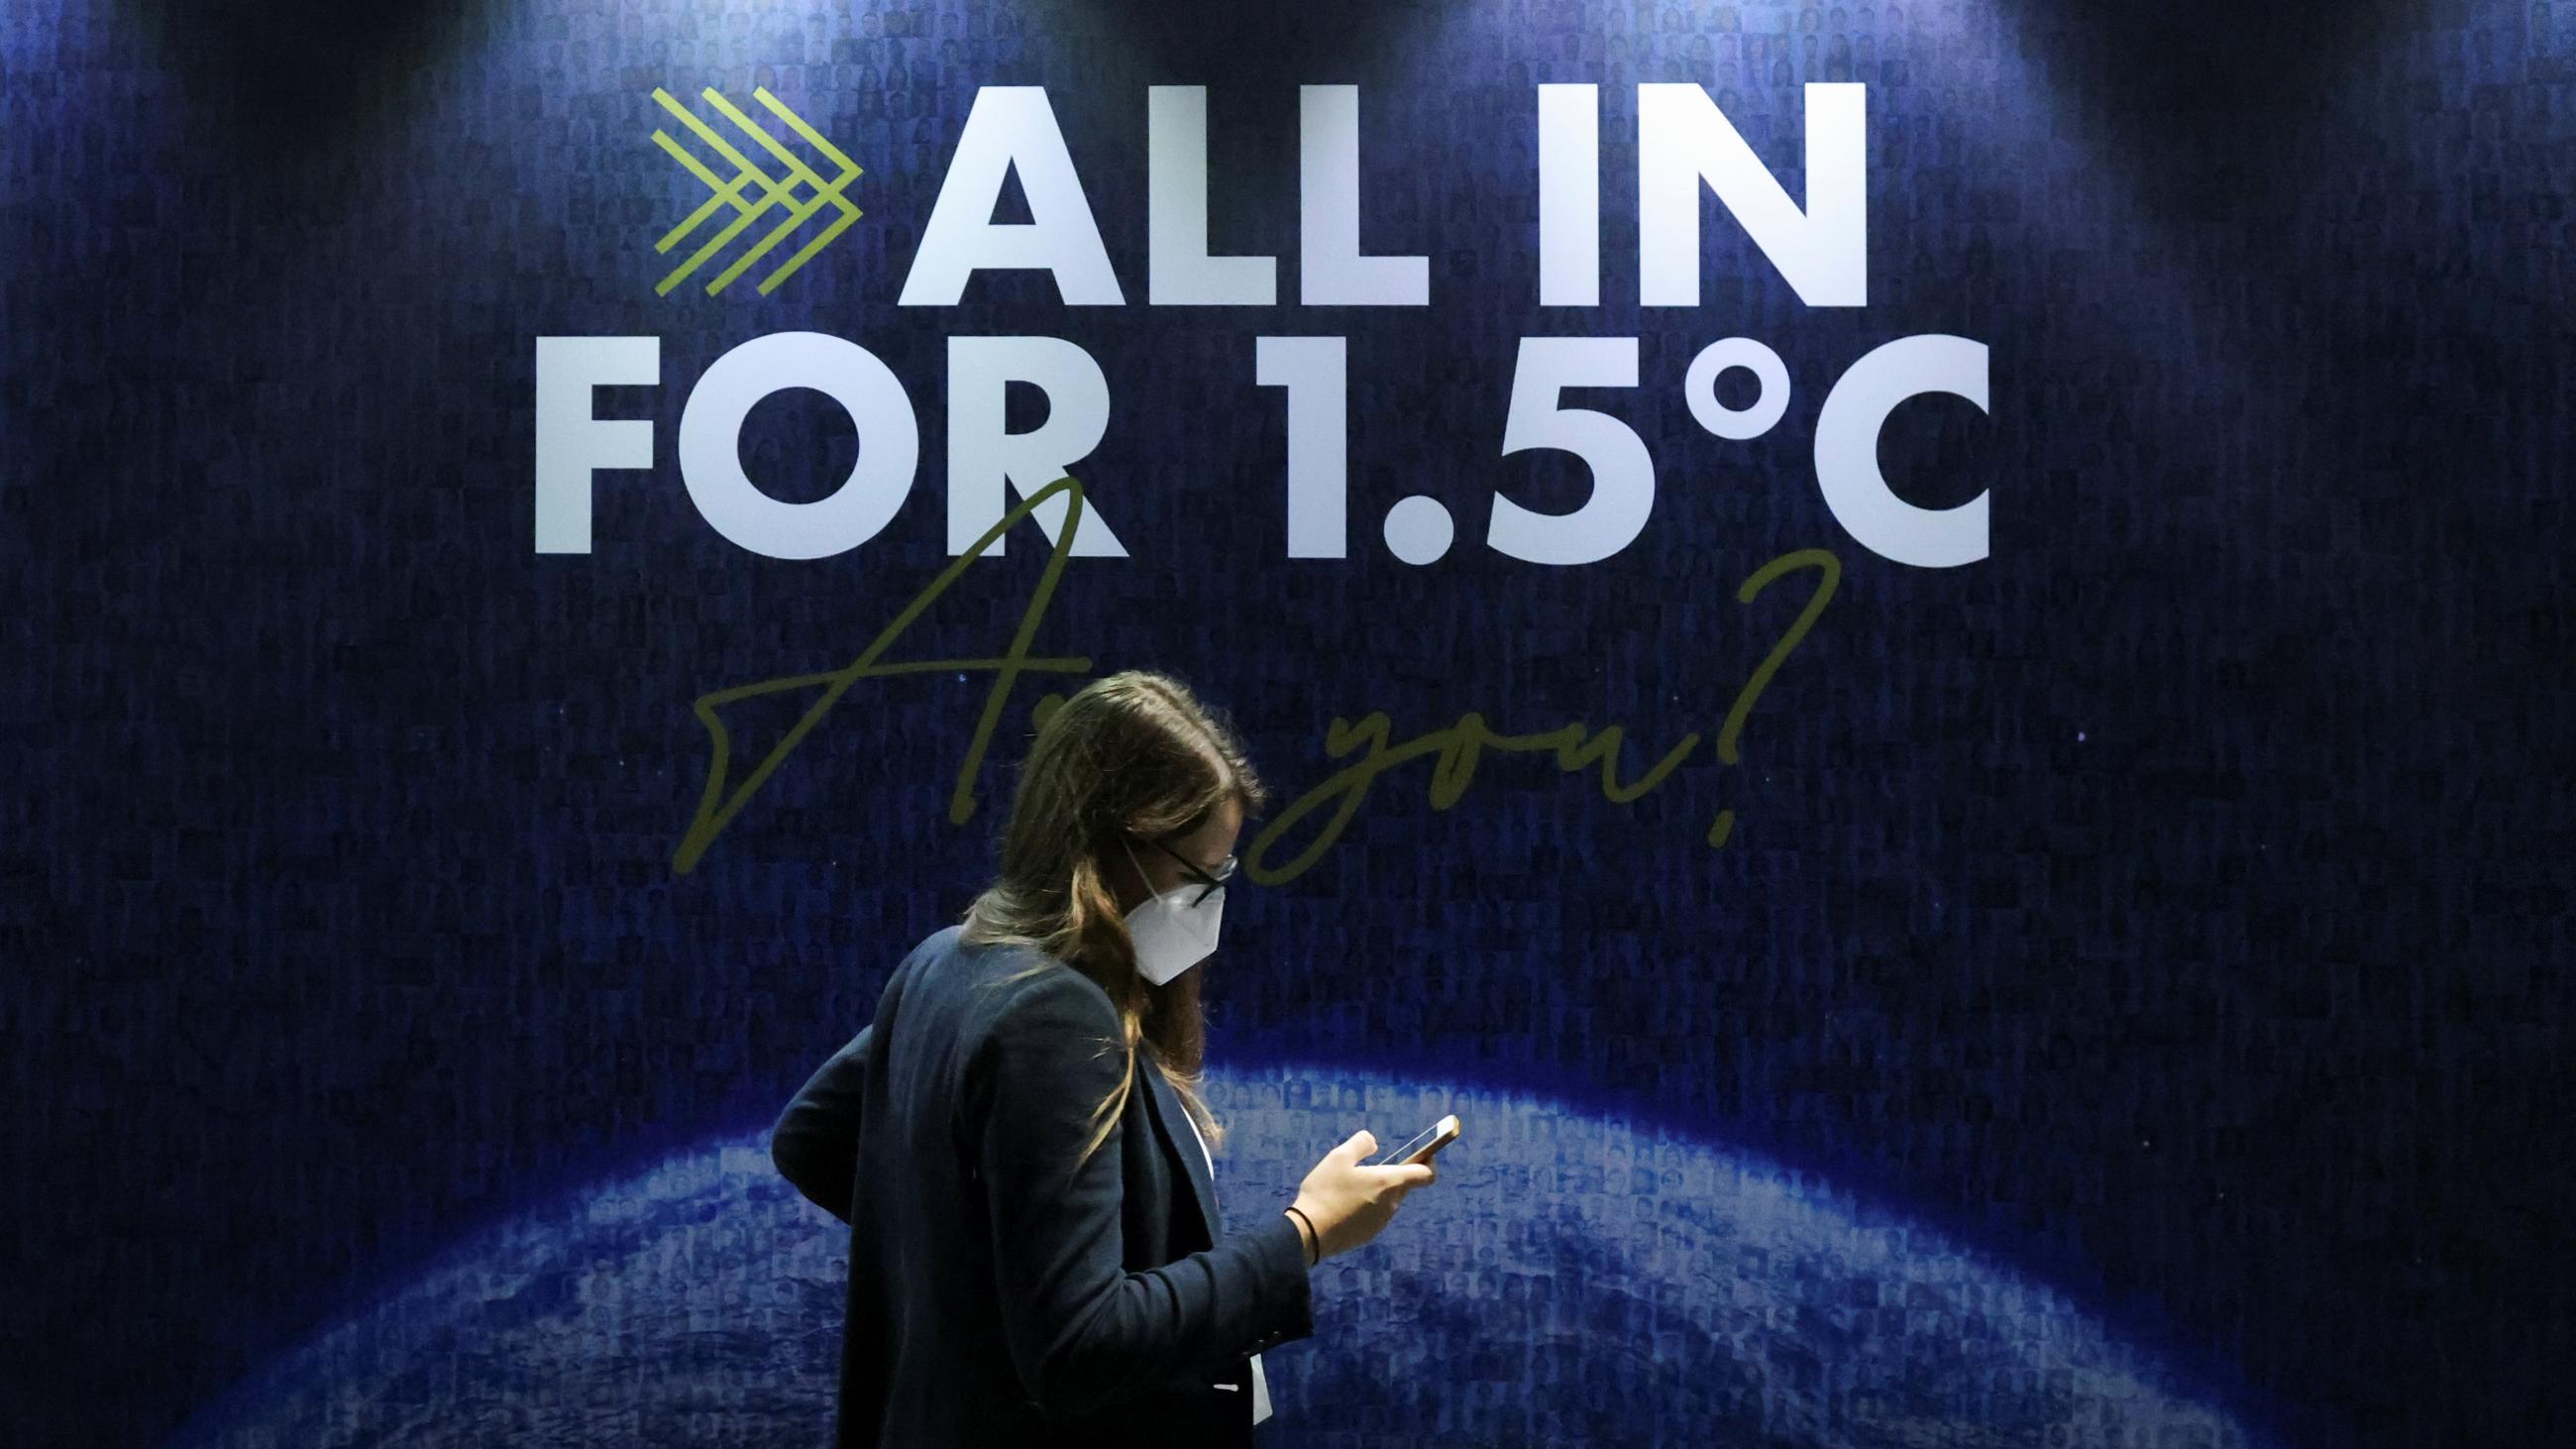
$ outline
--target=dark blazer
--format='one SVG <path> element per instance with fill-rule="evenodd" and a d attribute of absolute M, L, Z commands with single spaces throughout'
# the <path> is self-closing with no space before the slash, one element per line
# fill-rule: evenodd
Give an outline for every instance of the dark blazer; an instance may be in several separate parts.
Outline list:
<path fill-rule="evenodd" d="M 1075 1163 L 1096 1127 L 1092 1112 L 1121 1075 L 1118 1017 L 1106 993 L 1076 970 L 1028 948 L 962 946 L 955 926 L 916 946 L 884 988 L 873 1024 L 819 1069 L 781 1116 L 771 1142 L 778 1169 L 809 1199 L 850 1222 L 850 1283 L 839 1396 L 838 1443 L 843 1446 L 1244 1446 L 1252 1439 L 1248 1355 L 1312 1332 L 1308 1270 L 1297 1224 L 1279 1211 L 1222 1242 L 1212 1183 L 1180 1101 L 1140 1048 L 1118 1127 L 1087 1161 Z M 1021 981 L 1005 979 L 1033 965 L 1047 968 Z"/>

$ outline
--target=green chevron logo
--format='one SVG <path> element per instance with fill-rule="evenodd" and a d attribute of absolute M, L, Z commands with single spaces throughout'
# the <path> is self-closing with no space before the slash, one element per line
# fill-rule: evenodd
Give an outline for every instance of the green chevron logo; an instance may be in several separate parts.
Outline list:
<path fill-rule="evenodd" d="M 701 92 L 708 106 L 773 164 L 767 169 L 716 127 L 657 86 L 652 97 L 721 162 L 713 166 L 665 130 L 657 129 L 651 138 L 711 191 L 709 198 L 655 243 L 656 253 L 669 254 L 700 227 L 730 207 L 734 217 L 692 251 L 655 286 L 665 296 L 766 217 L 780 218 L 703 286 L 707 295 L 717 294 L 828 209 L 838 214 L 757 284 L 757 291 L 765 297 L 863 215 L 841 193 L 862 169 L 765 88 L 755 88 L 754 99 L 823 159 L 829 178 L 712 87 Z"/>

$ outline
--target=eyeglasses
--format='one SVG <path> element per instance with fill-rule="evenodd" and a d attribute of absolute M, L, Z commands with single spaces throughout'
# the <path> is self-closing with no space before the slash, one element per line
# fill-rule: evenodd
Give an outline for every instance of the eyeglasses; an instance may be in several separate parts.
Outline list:
<path fill-rule="evenodd" d="M 1230 853 L 1212 872 L 1160 841 L 1147 838 L 1146 842 L 1181 864 L 1188 876 L 1203 887 L 1188 902 L 1194 909 L 1211 894 L 1223 888 L 1237 871 L 1238 858 Z"/>

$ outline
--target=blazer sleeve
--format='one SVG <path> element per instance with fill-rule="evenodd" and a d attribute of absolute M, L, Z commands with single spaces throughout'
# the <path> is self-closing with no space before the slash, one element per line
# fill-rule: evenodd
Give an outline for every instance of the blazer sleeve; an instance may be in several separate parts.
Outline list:
<path fill-rule="evenodd" d="M 1040 1415 L 1063 1419 L 1096 1411 L 1185 1375 L 1214 1356 L 1240 1357 L 1279 1339 L 1311 1332 L 1311 1289 L 1301 1238 L 1293 1220 L 1275 1212 L 1267 1224 L 1161 1267 L 1129 1273 L 1122 1259 L 1121 1160 L 1116 1131 L 1087 1159 L 1081 1155 L 1095 1128 L 1094 1108 L 1115 1089 L 1128 1068 L 1115 1010 L 1095 983 L 1066 967 L 1034 977 L 1002 1010 L 968 1058 L 960 1101 L 986 1195 L 1004 1336 L 1017 1375 Z"/>
<path fill-rule="evenodd" d="M 820 1067 L 791 1101 L 772 1130 L 772 1160 L 780 1172 L 803 1196 L 845 1222 L 849 1220 L 857 1162 L 865 1079 L 874 1025 L 869 1026 Z"/>

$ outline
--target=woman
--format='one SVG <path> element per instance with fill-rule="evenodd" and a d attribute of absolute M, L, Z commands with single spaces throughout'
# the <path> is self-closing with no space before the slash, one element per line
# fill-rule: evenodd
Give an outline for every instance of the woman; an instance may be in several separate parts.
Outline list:
<path fill-rule="evenodd" d="M 1198 1089 L 1204 1045 L 1197 965 L 1213 950 L 1241 822 L 1264 798 L 1238 740 L 1174 680 L 1132 671 L 1089 684 L 1043 721 L 1022 768 L 997 878 L 956 925 L 916 946 L 885 987 L 872 1025 L 822 1067 L 788 1107 L 772 1136 L 775 1163 L 805 1196 L 851 1223 L 850 1284 L 838 1408 L 842 1446 L 1243 1445 L 1268 1409 L 1258 1351 L 1311 1333 L 1309 1269 L 1374 1238 L 1411 1188 L 1435 1180 L 1430 1166 L 1364 1166 L 1376 1143 L 1364 1130 L 1334 1149 L 1306 1176 L 1293 1202 L 1232 1236 L 1221 1234 L 1205 1143 L 1224 1140 Z"/>

